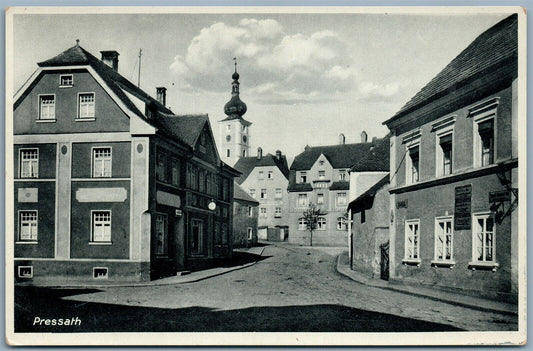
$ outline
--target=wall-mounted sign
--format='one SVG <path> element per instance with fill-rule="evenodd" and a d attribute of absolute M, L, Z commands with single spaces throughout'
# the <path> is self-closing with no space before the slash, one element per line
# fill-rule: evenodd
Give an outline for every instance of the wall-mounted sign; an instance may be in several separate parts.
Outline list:
<path fill-rule="evenodd" d="M 19 188 L 18 191 L 18 202 L 30 203 L 34 203 L 38 202 L 38 188 Z"/>
<path fill-rule="evenodd" d="M 177 217 L 181 217 L 183 215 L 183 211 L 180 209 L 175 209 L 175 216 Z"/>
<path fill-rule="evenodd" d="M 511 199 L 510 192 L 506 190 L 501 191 L 489 192 L 489 203 L 501 202 L 506 201 L 510 201 Z"/>
<path fill-rule="evenodd" d="M 181 207 L 181 199 L 179 195 L 177 195 L 158 190 L 156 193 L 156 200 L 158 204 L 164 205 L 177 208 Z"/>
<path fill-rule="evenodd" d="M 455 187 L 455 196 L 454 219 L 454 230 L 467 230 L 471 229 L 471 198 L 472 190 L 471 185 L 464 185 L 466 186 Z"/>
<path fill-rule="evenodd" d="M 78 202 L 123 202 L 127 199 L 128 191 L 123 187 L 109 187 L 101 188 L 91 187 L 89 188 L 81 188 L 76 191 L 76 198 Z"/>
<path fill-rule="evenodd" d="M 408 201 L 406 198 L 405 200 L 397 201 L 396 205 L 397 209 L 404 208 L 408 208 Z"/>

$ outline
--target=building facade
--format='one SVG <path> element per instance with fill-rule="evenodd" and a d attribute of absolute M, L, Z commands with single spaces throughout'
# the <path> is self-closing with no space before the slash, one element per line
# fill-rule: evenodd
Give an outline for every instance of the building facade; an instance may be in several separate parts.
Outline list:
<path fill-rule="evenodd" d="M 232 209 L 233 179 L 238 173 L 219 159 L 207 115 L 176 116 L 165 105 L 165 89 L 157 88 L 158 101 L 118 74 L 118 52 L 103 51 L 101 61 L 77 44 L 59 55 L 38 64 L 39 68 L 18 92 L 14 100 L 14 237 L 15 275 L 17 280 L 46 279 L 52 277 L 68 280 L 85 280 L 100 279 L 136 281 L 153 279 L 231 256 L 232 247 Z"/>
<path fill-rule="evenodd" d="M 235 169 L 242 173 L 236 180 L 236 181 L 251 197 L 259 202 L 258 236 L 260 240 L 272 240 L 276 241 L 283 240 L 289 235 L 288 230 L 289 219 L 287 206 L 288 200 L 287 190 L 289 171 L 286 156 L 278 150 L 275 155 L 270 154 L 264 155 L 262 149 L 258 148 L 257 156 L 240 158 L 235 165 Z"/>
<path fill-rule="evenodd" d="M 234 247 L 250 247 L 257 244 L 258 236 L 258 217 L 259 209 L 258 211 L 259 202 L 254 199 L 243 190 L 237 183 L 234 184 L 233 229 Z"/>
<path fill-rule="evenodd" d="M 356 163 L 369 151 L 372 145 L 364 140 L 360 143 L 352 144 L 344 144 L 344 135 L 340 135 L 340 144 L 336 145 L 311 147 L 307 146 L 303 152 L 295 157 L 290 169 L 288 192 L 289 192 L 289 242 L 294 244 L 303 245 L 332 246 L 348 246 L 347 212 L 350 178 L 349 169 Z M 311 204 L 315 204 L 322 214 L 317 219 L 317 229 L 314 231 L 311 244 L 311 234 L 307 229 L 307 224 L 302 212 L 308 209 Z"/>
<path fill-rule="evenodd" d="M 518 217 L 516 209 L 518 204 L 517 76 L 517 14 L 503 20 L 480 35 L 397 113 L 384 123 L 391 131 L 390 217 L 392 221 L 390 232 L 390 278 L 407 283 L 428 285 L 444 289 L 459 289 L 466 294 L 516 300 L 518 276 Z"/>
<path fill-rule="evenodd" d="M 235 71 L 232 76 L 233 77 L 231 98 L 224 107 L 224 111 L 227 116 L 226 118 L 218 122 L 219 126 L 219 133 L 221 152 L 221 159 L 226 163 L 232 166 L 242 157 L 246 157 L 250 156 L 250 127 L 252 123 L 246 120 L 242 116 L 247 112 L 247 107 L 245 103 L 240 100 L 239 93 L 239 75 L 237 71 L 235 62 Z"/>

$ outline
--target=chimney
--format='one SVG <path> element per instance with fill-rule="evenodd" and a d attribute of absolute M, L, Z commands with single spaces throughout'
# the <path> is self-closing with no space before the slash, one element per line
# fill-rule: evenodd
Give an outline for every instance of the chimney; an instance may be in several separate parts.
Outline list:
<path fill-rule="evenodd" d="M 261 147 L 258 147 L 257 152 L 257 159 L 260 160 L 262 159 L 262 153 L 263 151 Z"/>
<path fill-rule="evenodd" d="M 168 90 L 164 87 L 156 87 L 156 94 L 158 102 L 162 104 L 164 106 L 166 106 L 166 90 Z"/>
<path fill-rule="evenodd" d="M 339 145 L 344 145 L 345 143 L 345 135 L 342 133 L 340 133 L 339 136 Z"/>
<path fill-rule="evenodd" d="M 361 143 L 366 143 L 367 141 L 367 133 L 364 131 L 362 131 L 361 136 Z"/>
<path fill-rule="evenodd" d="M 103 62 L 110 67 L 115 71 L 118 72 L 118 58 L 119 54 L 118 52 L 114 50 L 109 50 L 111 51 L 100 51 L 101 53 L 101 58 L 102 62 Z"/>
<path fill-rule="evenodd" d="M 276 158 L 277 160 L 281 160 L 281 158 L 282 154 L 280 150 L 277 150 L 276 153 Z"/>

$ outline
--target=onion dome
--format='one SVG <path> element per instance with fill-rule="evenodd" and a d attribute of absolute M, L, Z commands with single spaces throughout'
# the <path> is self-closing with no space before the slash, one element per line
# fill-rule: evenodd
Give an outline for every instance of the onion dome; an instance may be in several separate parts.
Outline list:
<path fill-rule="evenodd" d="M 233 81 L 232 84 L 232 96 L 230 100 L 225 104 L 224 109 L 225 114 L 231 119 L 235 118 L 239 118 L 246 113 L 247 107 L 245 103 L 240 100 L 239 95 L 239 84 L 238 80 L 240 76 L 237 72 L 237 63 L 234 57 L 235 63 L 235 71 L 232 76 Z"/>

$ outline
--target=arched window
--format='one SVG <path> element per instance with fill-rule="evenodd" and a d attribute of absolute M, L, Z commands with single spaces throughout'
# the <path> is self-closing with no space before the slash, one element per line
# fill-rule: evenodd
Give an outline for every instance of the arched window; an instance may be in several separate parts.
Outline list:
<path fill-rule="evenodd" d="M 246 150 L 242 150 L 242 157 L 246 157 Z"/>
<path fill-rule="evenodd" d="M 306 219 L 302 217 L 298 219 L 298 230 L 306 230 L 307 228 L 307 223 Z"/>
<path fill-rule="evenodd" d="M 343 231 L 347 230 L 347 227 L 346 218 L 342 217 L 338 217 L 337 220 L 337 230 L 341 230 Z"/>
<path fill-rule="evenodd" d="M 326 218 L 323 217 L 319 217 L 317 221 L 317 230 L 326 230 Z"/>

